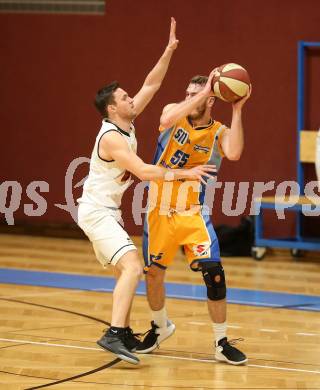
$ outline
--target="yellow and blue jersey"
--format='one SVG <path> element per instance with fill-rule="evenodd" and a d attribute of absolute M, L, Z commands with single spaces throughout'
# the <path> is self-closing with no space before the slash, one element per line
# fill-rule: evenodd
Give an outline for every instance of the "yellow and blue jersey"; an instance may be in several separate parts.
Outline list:
<path fill-rule="evenodd" d="M 160 128 L 161 133 L 158 140 L 157 148 L 153 163 L 157 165 L 172 169 L 186 168 L 186 169 L 205 164 L 214 165 L 219 169 L 224 154 L 221 145 L 221 137 L 226 127 L 219 122 L 211 120 L 209 124 L 205 126 L 199 126 L 194 128 L 186 116 L 177 122 L 174 126 L 168 129 Z M 177 180 L 170 184 L 160 180 L 150 182 L 149 199 L 149 204 L 155 206 L 166 206 L 179 209 L 183 206 L 187 209 L 194 205 L 203 204 L 204 198 L 205 186 L 197 182 L 192 182 L 184 180 Z"/>
<path fill-rule="evenodd" d="M 185 254 L 192 270 L 198 270 L 198 264 L 204 261 L 220 262 L 220 254 L 218 241 L 209 215 L 204 215 L 202 206 L 206 187 L 197 181 L 180 180 L 170 181 L 157 180 L 150 182 L 148 197 L 148 210 L 145 220 L 143 242 L 143 251 L 146 273 L 151 265 L 166 269 L 172 262 L 179 246 L 184 246 Z M 160 128 L 161 133 L 158 140 L 157 148 L 154 160 L 154 164 L 172 169 L 189 168 L 204 164 L 215 165 L 218 171 L 224 154 L 221 145 L 222 135 L 226 127 L 219 122 L 213 120 L 206 126 L 193 127 L 187 118 L 183 118 L 172 127 L 168 129 Z"/>

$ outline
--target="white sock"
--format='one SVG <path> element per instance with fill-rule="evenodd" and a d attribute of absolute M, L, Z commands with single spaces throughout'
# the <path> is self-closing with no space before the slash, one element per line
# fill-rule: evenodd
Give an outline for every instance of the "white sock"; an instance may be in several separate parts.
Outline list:
<path fill-rule="evenodd" d="M 219 341 L 220 340 L 225 337 L 226 337 L 227 324 L 226 321 L 222 323 L 213 323 L 213 328 L 215 336 L 215 340 L 216 344 L 217 345 Z"/>
<path fill-rule="evenodd" d="M 155 311 L 151 310 L 152 316 L 152 318 L 156 325 L 160 327 L 160 328 L 168 326 L 167 325 L 167 312 L 165 307 L 164 306 L 161 310 Z"/>

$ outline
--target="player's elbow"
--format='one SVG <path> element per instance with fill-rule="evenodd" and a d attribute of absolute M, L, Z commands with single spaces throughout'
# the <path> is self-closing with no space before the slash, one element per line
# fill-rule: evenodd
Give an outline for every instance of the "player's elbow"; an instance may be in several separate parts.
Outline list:
<path fill-rule="evenodd" d="M 154 83 L 152 87 L 153 87 L 153 92 L 154 94 L 158 92 L 161 86 L 161 82 L 157 82 L 159 83 Z"/>
<path fill-rule="evenodd" d="M 173 122 L 169 115 L 162 115 L 160 118 L 160 124 L 164 129 L 168 129 L 172 126 Z"/>
<path fill-rule="evenodd" d="M 161 83 L 160 82 L 146 81 L 143 87 L 144 93 L 145 91 L 145 96 L 147 96 L 149 101 L 151 100 L 161 87 Z"/>
<path fill-rule="evenodd" d="M 233 153 L 228 153 L 226 156 L 228 160 L 234 161 L 238 161 L 239 160 L 241 156 L 241 152 L 231 152 Z"/>
<path fill-rule="evenodd" d="M 243 150 L 243 145 L 238 145 L 235 147 L 234 147 L 230 145 L 230 146 L 223 149 L 224 151 L 225 157 L 229 160 L 234 161 L 238 161 L 241 157 Z"/>

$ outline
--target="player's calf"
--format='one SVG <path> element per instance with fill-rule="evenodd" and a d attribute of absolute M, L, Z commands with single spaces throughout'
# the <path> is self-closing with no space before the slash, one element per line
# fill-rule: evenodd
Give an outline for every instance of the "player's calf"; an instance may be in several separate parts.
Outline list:
<path fill-rule="evenodd" d="M 226 299 L 226 289 L 225 276 L 223 268 L 220 262 L 209 261 L 201 263 L 201 271 L 203 275 L 203 278 L 207 288 L 207 295 L 209 300 L 214 301 L 218 301 Z M 215 343 L 215 356 L 216 360 L 226 362 L 230 364 L 237 365 L 243 364 L 247 362 L 247 357 L 238 349 L 233 346 L 235 344 L 235 340 L 228 341 L 227 337 L 224 337 Z"/>

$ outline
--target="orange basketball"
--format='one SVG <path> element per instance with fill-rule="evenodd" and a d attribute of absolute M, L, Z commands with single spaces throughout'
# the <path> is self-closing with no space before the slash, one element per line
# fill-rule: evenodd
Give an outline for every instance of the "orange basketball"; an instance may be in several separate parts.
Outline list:
<path fill-rule="evenodd" d="M 212 83 L 212 89 L 215 96 L 227 102 L 234 102 L 245 96 L 249 92 L 250 80 L 248 72 L 241 66 L 237 64 L 233 63 L 229 63 L 221 66 L 217 68 L 218 75 L 213 78 Z"/>

